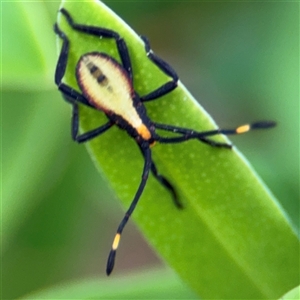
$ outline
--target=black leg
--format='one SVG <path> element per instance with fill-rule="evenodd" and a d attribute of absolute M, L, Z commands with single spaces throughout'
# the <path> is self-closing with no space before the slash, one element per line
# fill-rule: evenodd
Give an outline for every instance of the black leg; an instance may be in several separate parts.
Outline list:
<path fill-rule="evenodd" d="M 94 109 L 97 109 L 92 105 L 91 105 L 85 97 L 76 91 L 72 88 L 63 83 L 61 83 L 58 88 L 61 92 L 63 97 L 67 102 L 71 104 L 78 103 L 78 102 Z"/>
<path fill-rule="evenodd" d="M 231 149 L 232 147 L 232 145 L 227 143 L 218 142 L 210 139 L 204 138 L 199 137 L 198 139 L 202 142 L 209 145 L 210 146 L 214 147 L 221 148 Z"/>
<path fill-rule="evenodd" d="M 78 105 L 77 103 L 73 103 L 72 122 L 72 128 L 71 132 L 73 140 L 79 143 L 83 143 L 92 139 L 96 137 L 105 132 L 115 124 L 111 122 L 112 121 L 109 121 L 105 124 L 93 130 L 84 133 L 79 135 L 78 133 L 79 131 L 79 114 Z"/>
<path fill-rule="evenodd" d="M 162 143 L 177 143 L 185 141 L 191 139 L 197 139 L 201 141 L 202 142 L 214 147 L 226 148 L 231 149 L 232 145 L 230 144 L 214 141 L 207 138 L 201 136 L 202 132 L 197 132 L 193 130 L 188 129 L 169 125 L 155 123 L 155 127 L 158 129 L 169 131 L 175 133 L 182 134 L 182 136 L 171 138 L 166 138 L 160 137 L 159 136 L 158 141 Z M 218 132 L 214 134 L 219 134 L 219 132 Z"/>
<path fill-rule="evenodd" d="M 143 96 L 140 98 L 142 102 L 150 101 L 158 98 L 170 92 L 176 88 L 178 80 L 178 76 L 171 66 L 155 54 L 153 52 L 151 49 L 150 44 L 147 38 L 143 36 L 141 36 L 141 37 L 145 44 L 145 48 L 147 55 L 151 61 L 159 67 L 164 73 L 172 78 L 172 80 L 164 84 L 160 87 L 148 94 Z"/>
<path fill-rule="evenodd" d="M 208 136 L 212 136 L 221 134 L 226 135 L 232 135 L 245 133 L 251 130 L 260 129 L 265 129 L 273 127 L 277 124 L 272 121 L 263 121 L 250 124 L 242 125 L 234 129 L 218 129 L 209 131 L 199 132 L 193 130 L 167 125 L 155 123 L 154 122 L 155 128 L 182 134 L 184 135 L 177 137 L 164 137 L 156 136 L 156 140 L 161 143 L 178 143 L 192 139 L 197 139 L 212 146 L 220 147 L 231 148 L 231 145 L 223 143 L 215 142 L 207 139 Z"/>
<path fill-rule="evenodd" d="M 152 173 L 154 176 L 165 188 L 171 192 L 173 199 L 175 205 L 179 208 L 183 208 L 182 204 L 181 203 L 178 198 L 178 196 L 175 189 L 172 185 L 164 176 L 159 174 L 156 167 L 154 163 L 152 161 L 151 169 Z"/>
<path fill-rule="evenodd" d="M 57 24 L 54 25 L 54 30 L 55 32 L 63 41 L 62 49 L 61 50 L 56 68 L 55 75 L 55 82 L 58 87 L 58 88 L 62 93 L 66 101 L 73 103 L 76 101 L 93 108 L 93 106 L 89 103 L 85 97 L 75 90 L 62 82 L 63 77 L 64 77 L 67 65 L 68 60 L 69 46 L 69 41 L 67 37 L 59 28 Z"/>
<path fill-rule="evenodd" d="M 132 80 L 132 68 L 128 50 L 127 46 L 123 38 L 121 38 L 117 32 L 104 28 L 79 24 L 75 23 L 72 18 L 68 11 L 63 8 L 60 11 L 66 18 L 67 21 L 71 27 L 75 30 L 86 34 L 93 35 L 98 37 L 111 38 L 115 39 L 117 47 L 122 63 L 123 66 L 128 73 L 129 76 Z"/>
<path fill-rule="evenodd" d="M 117 232 L 113 241 L 111 250 L 108 258 L 106 271 L 107 275 L 110 275 L 114 267 L 116 252 L 117 249 L 119 244 L 122 232 L 124 228 L 135 208 L 138 202 L 145 187 L 148 178 L 152 163 L 151 152 L 149 146 L 145 148 L 141 148 L 145 161 L 140 183 L 138 189 L 130 206 L 124 217 L 121 222 L 117 230 Z"/>
<path fill-rule="evenodd" d="M 68 58 L 69 48 L 69 41 L 66 35 L 61 31 L 56 23 L 54 25 L 54 30 L 57 35 L 63 40 L 63 43 L 61 51 L 59 57 L 55 72 L 55 82 L 58 87 L 61 83 L 66 70 Z"/>
<path fill-rule="evenodd" d="M 58 87 L 62 94 L 65 100 L 70 103 L 78 103 L 78 102 L 87 106 L 91 108 L 96 109 L 93 105 L 91 105 L 85 97 L 81 94 L 72 88 L 67 85 L 66 85 L 63 83 L 61 83 Z"/>

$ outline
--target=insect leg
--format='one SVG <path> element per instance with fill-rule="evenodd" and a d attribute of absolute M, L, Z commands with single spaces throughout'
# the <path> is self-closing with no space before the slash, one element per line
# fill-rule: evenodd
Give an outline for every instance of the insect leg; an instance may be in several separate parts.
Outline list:
<path fill-rule="evenodd" d="M 99 127 L 90 131 L 86 132 L 82 134 L 78 134 L 79 130 L 79 108 L 77 103 L 73 103 L 72 120 L 72 126 L 71 131 L 72 139 L 77 142 L 79 143 L 83 143 L 92 139 L 107 131 L 109 129 L 114 125 L 114 123 L 110 121 Z"/>
<path fill-rule="evenodd" d="M 138 189 L 130 206 L 120 224 L 117 230 L 117 232 L 113 241 L 111 250 L 108 257 L 107 266 L 106 271 L 107 275 L 110 275 L 114 267 L 116 252 L 117 249 L 119 244 L 122 232 L 126 224 L 134 210 L 138 202 L 145 187 L 148 178 L 152 163 L 151 152 L 149 146 L 145 148 L 141 148 L 145 161 L 140 183 Z"/>
<path fill-rule="evenodd" d="M 179 208 L 183 208 L 183 207 L 178 198 L 178 196 L 175 189 L 168 179 L 166 179 L 163 175 L 159 174 L 156 167 L 154 163 L 152 161 L 151 169 L 152 173 L 157 180 L 167 189 L 171 192 L 173 199 L 175 205 Z"/>
<path fill-rule="evenodd" d="M 216 143 L 218 147 L 225 147 L 229 148 L 230 145 L 224 144 L 212 141 L 207 139 L 208 136 L 212 136 L 221 134 L 226 135 L 232 135 L 245 133 L 251 130 L 272 128 L 277 124 L 272 121 L 261 121 L 250 124 L 247 124 L 239 126 L 233 129 L 218 129 L 209 131 L 199 132 L 192 130 L 178 127 L 155 123 L 156 128 L 174 132 L 175 133 L 179 133 L 184 135 L 177 137 L 162 137 L 158 136 L 156 141 L 163 143 L 179 143 L 188 140 L 193 139 L 197 139 L 201 141 L 209 144 L 212 146 L 216 146 Z"/>
<path fill-rule="evenodd" d="M 140 98 L 142 102 L 150 101 L 158 98 L 170 92 L 176 88 L 177 87 L 178 77 L 177 73 L 174 71 L 172 67 L 159 57 L 155 54 L 153 52 L 151 49 L 150 44 L 148 40 L 145 36 L 141 36 L 142 40 L 144 41 L 146 53 L 150 60 L 160 68 L 164 73 L 172 78 L 172 80 L 166 83 L 160 87 L 146 95 Z"/>
<path fill-rule="evenodd" d="M 209 145 L 210 146 L 214 147 L 221 148 L 231 149 L 232 147 L 232 145 L 227 143 L 218 142 L 207 138 L 201 137 L 197 138 L 202 142 Z"/>
<path fill-rule="evenodd" d="M 63 77 L 64 77 L 67 65 L 69 49 L 69 41 L 67 37 L 59 28 L 57 24 L 54 25 L 54 30 L 57 35 L 63 40 L 63 44 L 62 47 L 57 64 L 55 74 L 55 83 L 58 87 L 62 94 L 66 96 L 67 97 L 64 97 L 66 101 L 71 102 L 72 102 L 72 99 L 85 105 L 92 107 L 89 103 L 85 97 L 75 90 L 62 82 Z"/>
<path fill-rule="evenodd" d="M 230 149 L 232 148 L 232 145 L 227 143 L 218 142 L 204 137 L 199 136 L 197 137 L 191 137 L 189 136 L 194 136 L 197 132 L 193 130 L 174 126 L 163 124 L 161 124 L 155 123 L 155 127 L 162 130 L 169 131 L 175 133 L 183 134 L 185 136 L 181 136 L 182 140 L 177 141 L 179 142 L 184 141 L 188 139 L 195 138 L 199 139 L 200 141 L 209 145 L 213 147 L 225 148 Z M 160 139 L 159 137 L 159 141 L 162 142 Z"/>
<path fill-rule="evenodd" d="M 65 9 L 63 7 L 60 11 L 65 17 L 68 23 L 74 30 L 98 37 L 111 38 L 115 39 L 118 50 L 122 63 L 123 67 L 127 70 L 129 76 L 132 80 L 132 68 L 128 50 L 127 46 L 123 38 L 120 37 L 118 33 L 112 30 L 104 28 L 92 26 L 89 26 L 81 24 L 75 23 L 69 12 Z"/>

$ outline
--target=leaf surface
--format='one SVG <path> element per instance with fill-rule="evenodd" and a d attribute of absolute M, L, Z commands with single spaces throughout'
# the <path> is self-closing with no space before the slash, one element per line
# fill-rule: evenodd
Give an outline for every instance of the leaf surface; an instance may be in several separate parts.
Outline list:
<path fill-rule="evenodd" d="M 100 279 L 96 278 L 91 278 L 62 284 L 30 294 L 20 299 L 195 299 L 196 295 L 190 290 L 180 280 L 173 272 L 162 270 L 149 270 L 146 272 L 140 272 L 135 274 L 131 274 L 125 277 L 105 278 Z"/>
<path fill-rule="evenodd" d="M 298 258 L 299 252 L 299 241 L 284 213 L 274 198 L 242 155 L 237 149 L 231 150 L 212 148 L 195 140 L 175 145 L 162 145 L 158 144 L 153 147 L 153 158 L 160 173 L 165 175 L 177 189 L 184 207 L 181 211 L 174 206 L 170 194 L 151 176 L 135 212 L 133 218 L 150 243 L 167 263 L 203 298 L 254 299 L 264 299 L 277 298 L 299 282 Z M 88 149 L 100 173 L 106 178 L 125 208 L 129 206 L 139 184 L 143 163 L 137 144 L 126 133 L 114 127 L 104 134 L 88 143 Z M 67 9 L 77 23 L 108 28 L 116 31 L 125 39 L 132 59 L 135 89 L 141 96 L 148 93 L 169 80 L 147 57 L 141 39 L 118 17 L 101 2 L 94 1 L 86 3 L 64 2 L 63 7 Z M 191 128 L 199 131 L 216 128 L 215 123 L 184 87 L 181 83 L 176 90 L 158 100 L 147 104 L 147 111 L 150 118 L 156 122 Z M 86 35 L 73 31 L 60 14 L 57 23 L 70 39 L 70 50 L 67 70 L 64 81 L 79 91 L 75 77 L 75 69 L 77 61 L 82 54 L 93 51 L 105 52 L 120 61 L 116 48 L 115 41 Z M 103 113 L 81 106 L 80 113 L 82 130 L 87 131 L 101 125 L 107 120 Z M 121 243 L 126 243 L 126 228 Z M 264 132 L 258 132 L 255 134 L 271 134 Z M 226 140 L 223 136 L 217 140 Z M 118 251 L 122 251 L 121 245 Z"/>

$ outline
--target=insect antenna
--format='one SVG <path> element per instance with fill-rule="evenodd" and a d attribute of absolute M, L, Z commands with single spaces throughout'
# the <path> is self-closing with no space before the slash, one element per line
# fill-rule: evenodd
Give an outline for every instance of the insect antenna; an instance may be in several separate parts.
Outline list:
<path fill-rule="evenodd" d="M 212 146 L 217 147 L 231 148 L 230 144 L 216 142 L 206 138 L 208 137 L 221 134 L 226 135 L 231 135 L 242 134 L 248 132 L 252 130 L 261 129 L 267 129 L 276 126 L 276 122 L 272 121 L 260 121 L 250 124 L 245 124 L 232 129 L 215 129 L 213 130 L 200 132 L 189 129 L 168 125 L 163 124 L 155 123 L 156 128 L 176 133 L 181 134 L 181 136 L 175 137 L 160 137 L 162 136 L 157 137 L 157 141 L 161 143 L 178 143 L 186 141 L 192 139 L 197 139 Z"/>
<path fill-rule="evenodd" d="M 276 122 L 272 121 L 261 121 L 250 124 L 247 124 L 239 126 L 234 129 L 228 130 L 219 130 L 219 133 L 222 134 L 229 135 L 236 134 L 240 134 L 248 132 L 251 130 L 262 129 L 267 129 L 276 126 Z M 209 133 L 206 134 L 209 135 Z"/>

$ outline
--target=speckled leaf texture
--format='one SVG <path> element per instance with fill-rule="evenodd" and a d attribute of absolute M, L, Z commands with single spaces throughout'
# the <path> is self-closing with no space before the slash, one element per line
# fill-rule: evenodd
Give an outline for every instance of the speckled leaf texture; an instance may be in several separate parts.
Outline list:
<path fill-rule="evenodd" d="M 283 211 L 245 159 L 237 149 L 230 150 L 213 148 L 197 141 L 190 141 L 181 144 L 171 145 L 156 144 L 152 149 L 154 160 L 160 172 L 170 179 L 177 190 L 184 206 L 184 210 L 179 210 L 174 206 L 170 194 L 151 176 L 132 219 L 136 222 L 148 241 L 159 254 L 202 299 L 274 299 L 278 298 L 299 283 L 298 261 L 299 257 L 299 241 Z M 115 127 L 88 143 L 88 150 L 100 173 L 105 177 L 126 209 L 129 206 L 139 184 L 143 164 L 143 160 L 135 141 L 124 132 Z M 134 87 L 139 94 L 143 95 L 153 90 L 169 79 L 147 58 L 143 43 L 137 34 L 107 7 L 99 1 L 89 2 L 65 2 L 61 5 L 70 12 L 75 22 L 107 28 L 117 31 L 125 40 L 128 46 L 133 65 Z M 201 131 L 216 128 L 215 124 L 210 117 L 181 84 L 176 90 L 158 100 L 146 104 L 149 117 L 156 122 L 191 128 Z M 80 56 L 84 53 L 94 51 L 105 52 L 120 61 L 114 40 L 101 39 L 74 32 L 59 13 L 58 24 L 70 39 L 70 56 L 64 82 L 79 90 L 75 78 L 75 66 Z M 81 127 L 83 131 L 95 128 L 106 121 L 104 114 L 86 107 L 80 107 Z M 122 243 L 126 243 L 126 228 L 118 251 L 122 251 Z M 118 257 L 114 271 L 118 271 Z M 58 40 L 59 50 L 62 43 Z M 219 141 L 225 137 L 218 137 Z"/>

